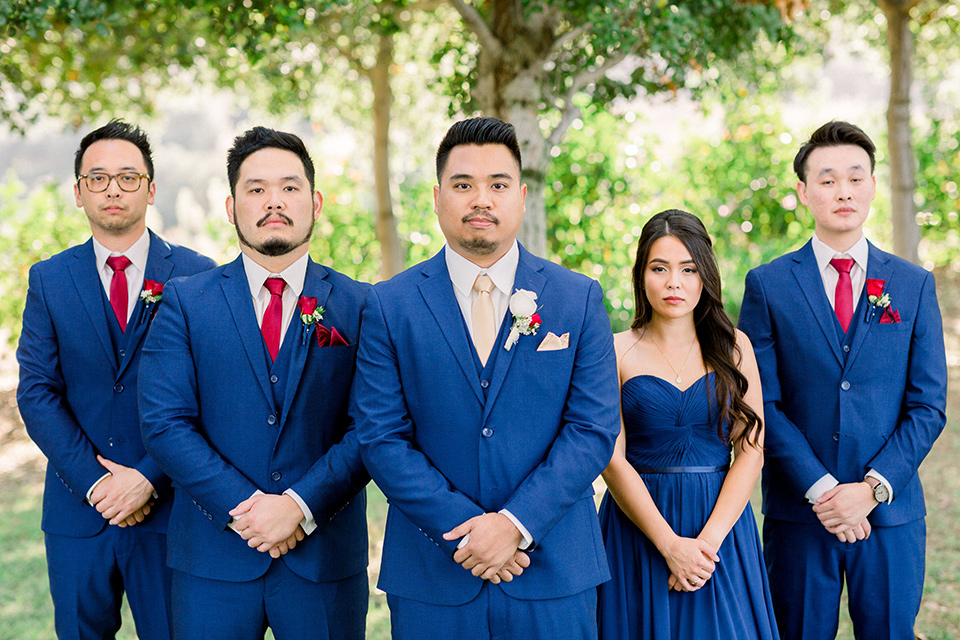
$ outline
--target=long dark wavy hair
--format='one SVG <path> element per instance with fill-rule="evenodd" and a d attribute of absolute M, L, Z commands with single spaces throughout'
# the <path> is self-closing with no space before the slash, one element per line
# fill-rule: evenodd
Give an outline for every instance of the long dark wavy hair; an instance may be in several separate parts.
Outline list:
<path fill-rule="evenodd" d="M 702 293 L 693 313 L 696 334 L 706 368 L 715 372 L 715 406 L 720 408 L 717 430 L 722 440 L 737 447 L 744 443 L 759 448 L 760 417 L 744 400 L 748 385 L 746 378 L 737 368 L 743 357 L 736 340 L 736 329 L 723 308 L 721 292 L 721 279 L 708 232 L 698 217 L 686 212 L 673 209 L 657 213 L 643 227 L 639 241 L 633 273 L 636 313 L 632 329 L 642 329 L 651 321 L 653 312 L 643 288 L 644 276 L 653 244 L 664 236 L 676 237 L 686 248 L 695 264 L 702 283 Z M 729 427 L 728 435 L 723 434 L 725 423 Z"/>

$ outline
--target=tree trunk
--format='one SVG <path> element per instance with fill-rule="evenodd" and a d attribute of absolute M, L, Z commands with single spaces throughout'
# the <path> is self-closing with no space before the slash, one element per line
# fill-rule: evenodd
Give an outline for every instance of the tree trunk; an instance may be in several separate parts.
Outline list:
<path fill-rule="evenodd" d="M 910 29 L 910 11 L 916 0 L 880 0 L 879 4 L 887 20 L 887 38 L 890 58 L 891 82 L 887 115 L 889 163 L 891 174 L 891 219 L 893 226 L 893 248 L 896 255 L 915 263 L 919 263 L 918 247 L 920 234 L 916 219 L 916 210 L 914 201 L 916 161 L 911 138 L 910 113 L 910 93 L 912 78 L 913 35 Z"/>
<path fill-rule="evenodd" d="M 393 63 L 393 39 L 391 35 L 381 34 L 379 38 L 379 44 L 375 66 L 369 72 L 373 93 L 374 149 L 374 178 L 376 198 L 376 234 L 381 247 L 381 264 L 380 273 L 381 279 L 387 279 L 403 270 L 405 266 L 405 254 L 404 247 L 398 235 L 391 191 L 391 176 L 389 162 L 389 129 L 393 97 L 390 79 L 390 67 Z"/>

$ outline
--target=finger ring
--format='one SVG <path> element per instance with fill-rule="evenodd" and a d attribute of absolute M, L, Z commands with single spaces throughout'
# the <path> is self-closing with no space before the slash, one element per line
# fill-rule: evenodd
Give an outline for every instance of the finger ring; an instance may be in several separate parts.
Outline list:
<path fill-rule="evenodd" d="M 694 578 L 690 580 L 690 584 L 693 586 L 697 586 L 699 584 L 699 580 L 698 578 Z"/>

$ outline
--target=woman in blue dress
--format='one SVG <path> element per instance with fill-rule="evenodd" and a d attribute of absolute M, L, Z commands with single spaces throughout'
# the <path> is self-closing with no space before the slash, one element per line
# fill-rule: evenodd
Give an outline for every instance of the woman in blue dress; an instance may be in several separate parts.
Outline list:
<path fill-rule="evenodd" d="M 748 338 L 736 329 L 722 307 L 720 276 L 708 234 L 698 217 L 672 209 L 655 215 L 642 229 L 633 274 L 637 314 L 631 330 L 615 335 L 621 390 L 622 427 L 611 462 L 602 475 L 609 489 L 601 504 L 600 516 L 612 579 L 600 587 L 597 609 L 601 640 L 773 639 L 778 638 L 757 527 L 748 499 L 763 467 L 762 398 L 756 361 Z"/>

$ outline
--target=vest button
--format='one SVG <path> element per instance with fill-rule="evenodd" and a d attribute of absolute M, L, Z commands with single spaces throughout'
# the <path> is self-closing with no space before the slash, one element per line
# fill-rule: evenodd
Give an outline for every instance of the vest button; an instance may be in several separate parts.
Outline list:
<path fill-rule="evenodd" d="M 278 376 L 274 375 L 271 375 L 270 377 L 270 381 L 271 383 L 275 383 L 279 380 Z"/>
<path fill-rule="evenodd" d="M 836 431 L 833 435 L 833 440 L 835 441 L 839 441 L 839 433 L 837 432 Z"/>
<path fill-rule="evenodd" d="M 481 432 L 482 436 L 488 438 L 492 436 L 494 432 L 494 430 L 493 429 L 488 427 L 484 427 Z"/>
<path fill-rule="evenodd" d="M 116 393 L 120 393 L 124 391 L 124 387 L 123 385 L 118 383 L 114 386 L 114 390 Z"/>
<path fill-rule="evenodd" d="M 844 380 L 841 384 L 841 389 L 845 391 L 850 389 L 850 385 L 849 381 Z"/>
<path fill-rule="evenodd" d="M 282 476 L 281 472 L 277 471 L 273 471 L 271 474 L 271 479 L 274 481 L 279 481 L 282 477 Z"/>
<path fill-rule="evenodd" d="M 488 380 L 483 380 L 480 382 L 480 386 L 484 389 L 486 389 L 488 388 L 490 383 L 489 382 Z"/>
<path fill-rule="evenodd" d="M 277 421 L 277 417 L 273 415 L 269 415 L 267 419 L 267 423 L 270 425 L 275 425 Z"/>
<path fill-rule="evenodd" d="M 125 351 L 124 349 L 120 349 L 119 352 L 120 357 L 124 357 L 125 355 Z"/>
<path fill-rule="evenodd" d="M 842 349 L 845 353 L 849 353 L 850 349 L 850 346 L 845 344 L 846 345 L 843 345 Z"/>

